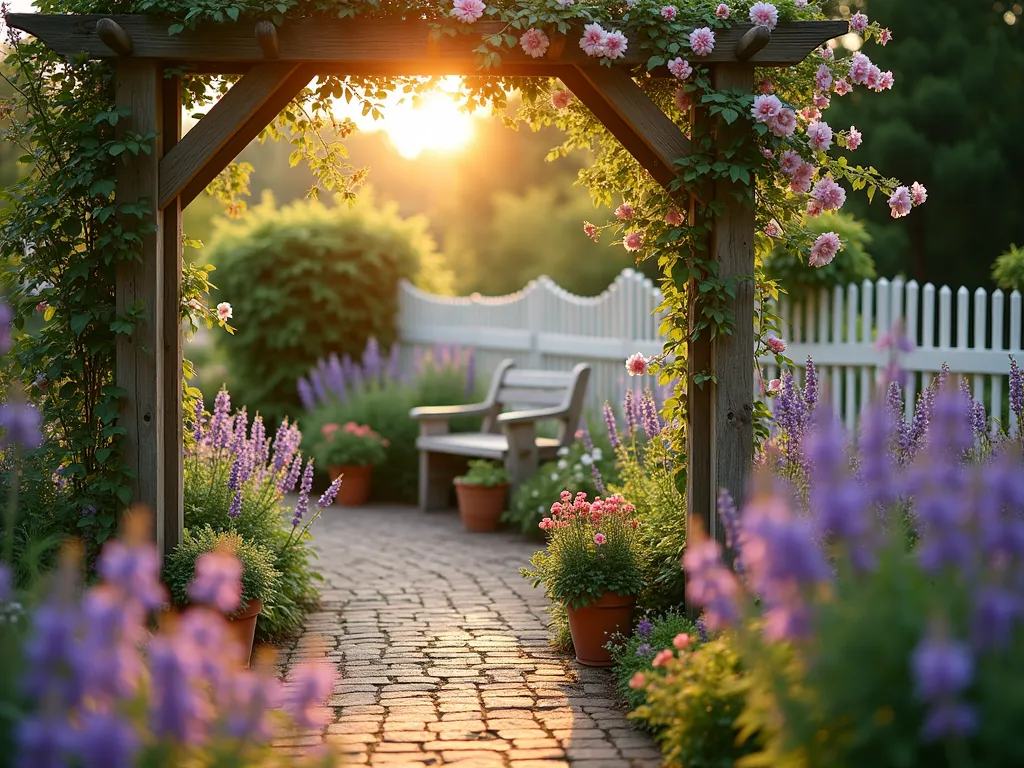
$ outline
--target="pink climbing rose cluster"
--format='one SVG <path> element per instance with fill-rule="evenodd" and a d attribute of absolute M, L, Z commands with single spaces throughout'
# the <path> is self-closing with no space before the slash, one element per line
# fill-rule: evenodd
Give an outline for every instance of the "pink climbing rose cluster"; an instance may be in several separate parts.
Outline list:
<path fill-rule="evenodd" d="M 715 33 L 708 27 L 701 27 L 695 29 L 690 33 L 689 38 L 690 46 L 696 56 L 706 56 L 713 52 L 715 44 Z"/>
<path fill-rule="evenodd" d="M 481 18 L 486 8 L 485 4 L 479 0 L 454 0 L 453 8 L 450 14 L 460 21 L 467 23 L 473 23 Z"/>
<path fill-rule="evenodd" d="M 583 37 L 579 41 L 580 48 L 589 56 L 614 60 L 624 56 L 628 46 L 628 41 L 621 31 L 606 31 L 598 22 L 585 25 Z"/>
<path fill-rule="evenodd" d="M 630 356 L 626 361 L 626 367 L 627 371 L 630 376 L 637 376 L 644 375 L 648 369 L 649 360 L 641 353 L 637 352 Z"/>
<path fill-rule="evenodd" d="M 757 2 L 751 6 L 749 16 L 751 23 L 759 26 L 763 26 L 771 30 L 775 28 L 778 22 L 778 13 L 777 9 L 773 4 L 764 2 Z"/>
<path fill-rule="evenodd" d="M 672 75 L 679 79 L 684 80 L 690 77 L 693 71 L 689 62 L 679 57 L 674 58 L 667 63 L 667 67 Z"/>
<path fill-rule="evenodd" d="M 539 58 L 544 56 L 548 49 L 550 42 L 548 38 L 544 32 L 535 28 L 531 28 L 524 33 L 520 38 L 520 45 L 525 53 L 533 58 Z"/>

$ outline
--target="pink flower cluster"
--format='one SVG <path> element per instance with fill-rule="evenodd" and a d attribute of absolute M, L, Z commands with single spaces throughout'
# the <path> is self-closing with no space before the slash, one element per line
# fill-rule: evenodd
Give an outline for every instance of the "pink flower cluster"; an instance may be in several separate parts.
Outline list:
<path fill-rule="evenodd" d="M 814 120 L 807 126 L 806 131 L 811 147 L 816 150 L 821 151 L 827 151 L 831 146 L 833 136 L 833 132 L 830 126 L 822 121 Z"/>
<path fill-rule="evenodd" d="M 838 210 L 845 203 L 846 197 L 846 193 L 844 189 L 830 177 L 824 177 L 815 184 L 811 194 L 814 201 L 820 204 L 820 208 L 817 212 Z"/>
<path fill-rule="evenodd" d="M 667 66 L 671 74 L 676 77 L 683 80 L 687 79 L 692 73 L 692 67 L 688 62 L 680 57 L 676 57 L 675 59 L 669 61 Z"/>
<path fill-rule="evenodd" d="M 555 91 L 551 94 L 551 101 L 553 106 L 557 109 L 561 110 L 567 108 L 574 98 L 570 91 L 563 89 Z"/>
<path fill-rule="evenodd" d="M 778 337 L 771 336 L 766 339 L 766 347 L 774 354 L 779 355 L 785 352 L 787 345 L 785 341 Z"/>
<path fill-rule="evenodd" d="M 797 122 L 795 113 L 792 109 L 786 108 L 778 97 L 773 94 L 762 94 L 755 97 L 752 109 L 752 116 L 759 122 L 767 124 L 775 136 L 780 137 L 791 136 L 795 131 Z"/>
<path fill-rule="evenodd" d="M 539 58 L 544 56 L 548 49 L 550 43 L 549 39 L 544 32 L 535 28 L 531 28 L 524 33 L 520 38 L 519 43 L 526 54 L 534 58 Z"/>
<path fill-rule="evenodd" d="M 621 32 L 617 31 L 610 32 L 603 29 L 600 24 L 592 23 L 584 26 L 584 34 L 579 43 L 580 48 L 589 56 L 607 58 L 612 60 L 624 57 L 628 44 L 628 40 Z"/>
<path fill-rule="evenodd" d="M 810 266 L 819 267 L 824 266 L 830 263 L 841 248 L 842 244 L 840 239 L 836 233 L 832 232 L 827 232 L 820 235 L 815 241 L 811 248 L 809 262 Z"/>
<path fill-rule="evenodd" d="M 882 72 L 877 66 L 873 64 L 867 56 L 857 51 L 849 59 L 849 79 L 852 84 L 865 86 L 877 92 L 891 89 L 894 83 L 894 78 L 891 71 Z"/>
<path fill-rule="evenodd" d="M 633 252 L 639 251 L 643 245 L 644 239 L 642 231 L 632 231 L 626 235 L 623 241 L 624 248 L 628 251 Z"/>
<path fill-rule="evenodd" d="M 649 361 L 642 353 L 636 352 L 627 359 L 625 364 L 628 374 L 632 376 L 644 375 L 646 373 Z"/>
<path fill-rule="evenodd" d="M 917 181 L 909 187 L 899 185 L 890 197 L 888 203 L 891 209 L 892 218 L 900 218 L 908 215 L 912 208 L 922 204 L 927 200 L 927 189 Z"/>
<path fill-rule="evenodd" d="M 662 18 L 666 20 L 671 21 L 675 19 L 677 14 L 677 10 L 675 6 L 671 5 L 667 5 L 662 7 L 659 12 Z"/>
<path fill-rule="evenodd" d="M 695 55 L 700 56 L 704 56 L 708 55 L 713 51 L 715 43 L 715 36 L 713 31 L 708 27 L 701 27 L 693 30 L 689 36 L 689 43 Z"/>
<path fill-rule="evenodd" d="M 778 13 L 777 9 L 773 4 L 764 2 L 757 2 L 750 7 L 749 16 L 750 20 L 754 25 L 763 26 L 771 30 L 775 28 L 778 22 Z"/>
<path fill-rule="evenodd" d="M 485 4 L 479 0 L 454 0 L 453 7 L 450 15 L 465 23 L 473 23 L 482 16 L 486 8 Z"/>
<path fill-rule="evenodd" d="M 634 216 L 634 209 L 629 203 L 624 203 L 616 208 L 615 213 L 616 217 L 620 220 L 631 220 Z"/>
<path fill-rule="evenodd" d="M 613 494 L 604 499 L 596 496 L 593 502 L 588 502 L 586 493 L 580 491 L 574 496 L 569 490 L 563 490 L 560 495 L 560 500 L 552 504 L 549 517 L 545 517 L 538 525 L 543 530 L 552 530 L 566 527 L 576 520 L 583 520 L 593 525 L 599 525 L 601 521 L 611 517 L 623 517 L 632 528 L 637 528 L 639 523 L 633 516 L 636 508 L 617 494 Z M 606 535 L 597 531 L 594 536 L 594 543 L 600 546 L 608 542 Z"/>
<path fill-rule="evenodd" d="M 722 19 L 728 19 L 730 15 L 730 10 L 728 6 L 724 3 L 720 3 L 715 10 L 715 14 L 717 18 Z"/>

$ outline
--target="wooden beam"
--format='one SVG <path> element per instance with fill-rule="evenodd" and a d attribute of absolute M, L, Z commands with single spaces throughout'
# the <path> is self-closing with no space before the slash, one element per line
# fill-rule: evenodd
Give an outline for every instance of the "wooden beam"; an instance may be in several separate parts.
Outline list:
<path fill-rule="evenodd" d="M 216 176 L 299 92 L 312 78 L 303 68 L 292 62 L 267 62 L 255 66 L 230 88 L 213 107 L 160 162 L 160 207 L 166 206 L 181 196 L 183 208 L 200 193 Z"/>
<path fill-rule="evenodd" d="M 266 59 L 275 60 L 279 58 L 279 45 L 276 26 L 272 22 L 265 20 L 256 22 L 255 33 L 258 43 L 263 54 Z"/>
<path fill-rule="evenodd" d="M 162 474 L 164 478 L 163 499 L 162 553 L 167 554 L 182 541 L 184 524 L 183 493 L 183 415 L 182 402 L 183 368 L 182 364 L 183 346 L 181 316 L 182 244 L 182 220 L 180 199 L 175 199 L 162 210 L 163 265 L 162 286 L 163 305 L 162 388 L 164 422 Z M 165 157 L 180 140 L 182 123 L 181 77 L 168 77 L 162 82 L 162 149 Z"/>
<path fill-rule="evenodd" d="M 307 17 L 290 19 L 277 31 L 281 60 L 309 63 L 352 64 L 371 62 L 392 62 L 403 65 L 404 72 L 415 75 L 417 67 L 440 59 L 448 65 L 451 74 L 473 73 L 477 66 L 476 49 L 482 37 L 502 32 L 507 27 L 503 21 L 479 21 L 471 34 L 433 40 L 429 20 Z M 212 23 L 168 36 L 173 19 L 138 14 L 109 16 L 132 37 L 136 57 L 160 58 L 170 62 L 199 61 L 260 62 L 266 58 L 250 22 Z M 104 15 L 80 15 L 9 14 L 9 25 L 38 37 L 56 51 L 68 57 L 84 53 L 93 58 L 109 58 L 115 54 L 96 35 L 96 24 Z M 770 42 L 749 59 L 760 66 L 789 66 L 800 62 L 820 44 L 849 32 L 846 21 L 781 22 L 772 32 Z M 528 64 L 542 77 L 560 63 L 595 63 L 573 41 L 581 37 L 581 28 L 567 34 L 568 42 L 557 60 L 550 55 L 535 60 L 520 50 L 502 51 L 502 63 Z M 735 46 L 753 25 L 741 24 L 716 31 L 716 49 L 699 62 L 709 64 L 736 61 Z M 617 63 L 628 68 L 645 64 L 650 53 L 633 45 Z M 502 74 L 500 68 L 489 73 Z"/>
<path fill-rule="evenodd" d="M 134 48 L 130 35 L 114 21 L 109 18 L 103 18 L 96 23 L 96 32 L 99 39 L 119 57 L 126 57 L 132 55 Z"/>
<path fill-rule="evenodd" d="M 736 59 L 740 61 L 745 61 L 749 60 L 758 52 L 765 48 L 769 43 L 771 39 L 771 30 L 764 26 L 759 25 L 747 31 L 736 44 L 734 51 Z"/>
<path fill-rule="evenodd" d="M 159 159 L 162 152 L 162 138 L 158 136 L 154 150 L 118 160 L 115 199 L 117 206 L 145 202 L 150 208 L 150 215 L 142 223 L 135 215 L 125 215 L 123 223 L 126 230 L 141 232 L 137 259 L 117 263 L 115 278 L 116 311 L 120 315 L 140 307 L 143 314 L 130 335 L 118 334 L 116 346 L 115 383 L 127 393 L 120 403 L 118 424 L 125 429 L 123 442 L 127 467 L 132 474 L 131 488 L 133 501 L 148 507 L 155 515 L 155 528 L 159 546 L 164 547 L 165 515 L 165 461 L 167 417 L 164 406 L 164 274 L 164 242 L 161 211 L 157 208 Z M 115 77 L 115 103 L 118 108 L 130 110 L 130 116 L 117 122 L 118 132 L 132 131 L 140 135 L 163 130 L 161 93 L 162 69 L 158 61 L 127 58 L 118 62 Z"/>
<path fill-rule="evenodd" d="M 565 84 L 608 129 L 631 155 L 663 186 L 668 187 L 676 178 L 675 160 L 690 153 L 690 143 L 677 125 L 647 96 L 625 70 L 595 64 L 567 67 L 559 76 Z"/>

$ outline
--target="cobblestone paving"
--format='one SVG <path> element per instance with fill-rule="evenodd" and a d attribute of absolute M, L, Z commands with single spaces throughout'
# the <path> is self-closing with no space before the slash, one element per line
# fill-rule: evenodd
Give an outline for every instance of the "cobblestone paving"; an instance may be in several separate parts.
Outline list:
<path fill-rule="evenodd" d="M 285 652 L 288 662 L 325 654 L 339 665 L 339 679 L 331 702 L 335 720 L 322 735 L 294 739 L 287 745 L 297 750 L 325 739 L 343 750 L 355 765 L 462 766 L 655 768 L 661 761 L 650 737 L 632 728 L 614 694 L 610 671 L 584 667 L 549 648 L 543 593 L 517 574 L 536 546 L 513 534 L 471 534 L 462 530 L 456 515 L 392 507 L 349 509 L 334 507 L 314 526 L 319 568 L 325 578 L 321 610 L 309 616 L 305 636 Z M 309 641 L 315 635 L 323 639 L 319 649 Z"/>

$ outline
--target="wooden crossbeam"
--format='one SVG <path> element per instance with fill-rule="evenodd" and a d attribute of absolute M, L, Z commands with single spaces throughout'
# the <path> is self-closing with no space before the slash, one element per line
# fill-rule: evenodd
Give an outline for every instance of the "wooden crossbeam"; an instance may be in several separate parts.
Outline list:
<path fill-rule="evenodd" d="M 564 68 L 559 77 L 605 126 L 634 158 L 653 175 L 656 181 L 667 188 L 676 178 L 675 160 L 690 153 L 690 143 L 677 125 L 654 103 L 625 70 L 592 64 Z"/>
<path fill-rule="evenodd" d="M 433 39 L 429 21 L 417 19 L 386 19 L 306 17 L 287 20 L 277 31 L 279 56 L 282 61 L 339 65 L 386 61 L 401 66 L 405 74 L 418 74 L 416 66 L 445 63 L 448 74 L 478 74 L 476 49 L 482 37 L 506 30 L 504 21 L 482 21 L 473 25 L 473 34 Z M 199 61 L 218 62 L 257 62 L 267 60 L 250 21 L 205 25 L 170 36 L 167 31 L 173 20 L 149 15 L 108 15 L 9 14 L 9 25 L 38 37 L 57 52 L 67 57 L 84 53 L 93 58 L 110 58 L 117 54 L 98 37 L 96 28 L 101 19 L 110 18 L 131 38 L 135 58 L 158 58 L 171 62 Z M 846 21 L 781 22 L 772 32 L 768 43 L 748 59 L 758 66 L 790 66 L 804 59 L 815 47 L 848 31 Z M 544 57 L 535 60 L 519 50 L 502 52 L 502 64 L 527 64 L 540 76 L 552 74 L 550 70 L 561 64 L 594 63 L 575 43 L 582 30 L 573 30 L 561 52 L 554 48 Z M 711 54 L 698 60 L 702 63 L 713 64 L 738 61 L 736 46 L 753 25 L 741 24 L 716 31 L 716 47 Z M 629 67 L 645 64 L 649 54 L 637 46 L 632 46 L 617 64 Z M 502 75 L 501 67 L 490 72 Z"/>
<path fill-rule="evenodd" d="M 266 62 L 251 68 L 173 148 L 160 162 L 160 207 L 165 207 L 180 196 L 182 208 L 192 201 L 277 115 L 314 77 L 308 69 L 293 62 Z"/>

